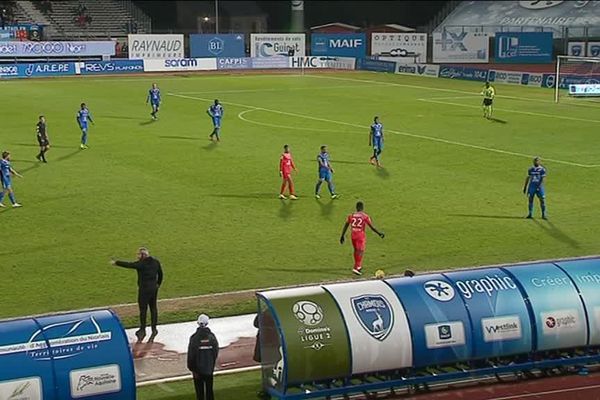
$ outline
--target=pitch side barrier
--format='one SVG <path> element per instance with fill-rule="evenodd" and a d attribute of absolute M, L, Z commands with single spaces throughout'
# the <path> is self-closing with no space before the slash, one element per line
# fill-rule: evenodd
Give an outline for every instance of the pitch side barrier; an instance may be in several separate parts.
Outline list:
<path fill-rule="evenodd" d="M 26 399 L 67 400 L 83 398 L 93 400 L 132 400 L 136 399 L 135 375 L 132 355 L 127 337 L 117 316 L 110 310 L 92 311 L 23 319 L 8 320 L 0 322 L 0 399 Z"/>
<path fill-rule="evenodd" d="M 263 388 L 277 399 L 303 399 L 381 391 L 421 384 L 524 371 L 573 368 L 600 362 L 600 258 L 482 268 L 417 276 L 257 292 L 258 303 L 262 377 Z"/>

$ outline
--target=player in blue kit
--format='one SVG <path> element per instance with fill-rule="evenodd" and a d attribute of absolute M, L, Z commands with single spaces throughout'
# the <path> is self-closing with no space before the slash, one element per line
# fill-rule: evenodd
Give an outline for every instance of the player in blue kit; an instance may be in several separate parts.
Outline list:
<path fill-rule="evenodd" d="M 535 157 L 533 161 L 533 167 L 529 168 L 523 189 L 523 193 L 528 195 L 528 214 L 526 218 L 532 219 L 533 217 L 534 197 L 537 196 L 539 200 L 543 219 L 547 219 L 545 198 L 544 183 L 546 175 L 546 169 L 542 166 L 540 157 Z"/>
<path fill-rule="evenodd" d="M 213 132 L 209 135 L 209 139 L 212 140 L 216 137 L 216 139 L 219 143 L 220 139 L 221 120 L 224 114 L 223 106 L 219 102 L 219 100 L 215 99 L 213 104 L 208 108 L 207 113 L 211 118 L 213 123 Z"/>
<path fill-rule="evenodd" d="M 13 169 L 10 163 L 10 154 L 8 151 L 4 151 L 0 160 L 0 180 L 2 187 L 2 191 L 0 194 L 0 207 L 4 208 L 5 206 L 2 202 L 7 192 L 13 207 L 14 208 L 21 207 L 21 204 L 17 203 L 14 194 L 12 187 L 12 179 L 11 175 L 23 177 Z"/>
<path fill-rule="evenodd" d="M 369 146 L 373 145 L 373 155 L 369 161 L 371 164 L 376 163 L 374 164 L 381 168 L 380 157 L 382 151 L 384 142 L 384 138 L 383 125 L 379 121 L 379 117 L 375 115 L 374 121 L 370 128 L 369 139 Z"/>
<path fill-rule="evenodd" d="M 88 149 L 87 143 L 88 133 L 88 121 L 94 124 L 91 114 L 85 103 L 81 103 L 80 109 L 77 113 L 76 120 L 82 132 L 80 148 L 83 149 Z"/>
<path fill-rule="evenodd" d="M 151 88 L 148 93 L 146 104 L 150 102 L 152 109 L 151 115 L 153 120 L 157 120 L 157 113 L 158 113 L 161 101 L 160 89 L 158 88 L 156 83 L 153 83 Z"/>
<path fill-rule="evenodd" d="M 321 199 L 320 193 L 320 189 L 323 181 L 327 181 L 328 188 L 332 199 L 335 199 L 339 197 L 339 195 L 335 193 L 335 188 L 332 179 L 332 175 L 334 171 L 331 165 L 329 153 L 327 151 L 327 146 L 323 145 L 320 152 L 317 157 L 318 165 L 319 180 L 316 185 L 315 192 L 315 196 L 317 199 Z"/>

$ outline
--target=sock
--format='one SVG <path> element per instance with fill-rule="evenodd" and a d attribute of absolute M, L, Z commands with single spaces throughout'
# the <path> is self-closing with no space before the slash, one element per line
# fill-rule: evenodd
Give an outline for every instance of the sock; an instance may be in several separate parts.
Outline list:
<path fill-rule="evenodd" d="M 41 150 L 36 157 L 36 158 L 40 159 L 41 158 L 43 153 L 42 152 Z"/>
<path fill-rule="evenodd" d="M 328 185 L 328 189 L 331 195 L 334 195 L 335 193 L 335 188 L 332 182 L 330 181 L 328 181 L 327 184 Z"/>
<path fill-rule="evenodd" d="M 359 270 L 363 269 L 362 268 L 362 260 L 363 256 L 362 252 L 356 252 L 355 255 L 355 268 Z"/>
<path fill-rule="evenodd" d="M 286 186 L 286 181 L 284 181 L 281 186 L 280 194 L 284 194 L 284 193 Z"/>
<path fill-rule="evenodd" d="M 315 192 L 315 194 L 319 195 L 321 184 L 322 186 L 322 181 L 318 181 L 316 185 Z"/>
<path fill-rule="evenodd" d="M 545 215 L 546 213 L 546 206 L 545 199 L 540 199 L 540 204 L 542 212 L 542 215 Z"/>
<path fill-rule="evenodd" d="M 532 215 L 533 211 L 534 204 L 533 197 L 534 196 L 529 196 L 528 205 L 529 216 L 530 215 Z"/>
<path fill-rule="evenodd" d="M 86 145 L 87 143 L 87 132 L 84 132 L 82 135 L 81 140 L 81 144 Z"/>
<path fill-rule="evenodd" d="M 3 191 L 1 192 L 0 193 L 0 204 L 4 198 L 5 194 L 5 192 Z"/>
<path fill-rule="evenodd" d="M 9 192 L 9 198 L 12 204 L 15 204 L 16 202 L 15 197 L 13 192 Z"/>
<path fill-rule="evenodd" d="M 292 181 L 290 179 L 289 184 L 289 190 L 291 195 L 292 195 L 296 194 L 294 192 L 294 186 Z"/>

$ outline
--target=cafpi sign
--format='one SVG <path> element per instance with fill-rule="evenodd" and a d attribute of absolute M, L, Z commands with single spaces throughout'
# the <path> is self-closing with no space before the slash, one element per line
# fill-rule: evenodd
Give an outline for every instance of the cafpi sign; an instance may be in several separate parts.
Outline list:
<path fill-rule="evenodd" d="M 380 341 L 384 341 L 391 332 L 394 322 L 394 314 L 391 305 L 383 295 L 362 295 L 351 298 L 352 307 L 353 311 L 361 325 L 372 337 Z"/>

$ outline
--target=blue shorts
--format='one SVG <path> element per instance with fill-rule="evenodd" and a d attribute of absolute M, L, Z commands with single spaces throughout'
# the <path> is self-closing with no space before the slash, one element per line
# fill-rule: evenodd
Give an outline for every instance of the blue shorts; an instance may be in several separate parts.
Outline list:
<path fill-rule="evenodd" d="M 530 186 L 528 189 L 528 196 L 532 197 L 537 195 L 538 198 L 544 199 L 545 197 L 545 192 L 543 187 L 535 186 Z"/>
<path fill-rule="evenodd" d="M 374 140 L 373 138 L 373 147 L 374 149 L 383 150 L 383 141 L 384 140 L 375 138 Z"/>
<path fill-rule="evenodd" d="M 212 121 L 215 128 L 220 128 L 221 126 L 221 117 L 212 117 Z"/>
<path fill-rule="evenodd" d="M 320 180 L 331 181 L 332 177 L 331 170 L 321 169 L 319 171 L 319 178 Z"/>
<path fill-rule="evenodd" d="M 11 179 L 9 178 L 4 178 L 0 179 L 2 187 L 5 189 L 11 189 L 12 185 Z"/>
<path fill-rule="evenodd" d="M 160 102 L 158 101 L 154 102 L 153 100 L 151 103 L 152 108 L 153 107 L 154 108 L 159 108 L 160 104 Z"/>
<path fill-rule="evenodd" d="M 88 129 L 88 124 L 86 123 L 80 123 L 80 127 L 81 131 L 86 132 Z"/>

